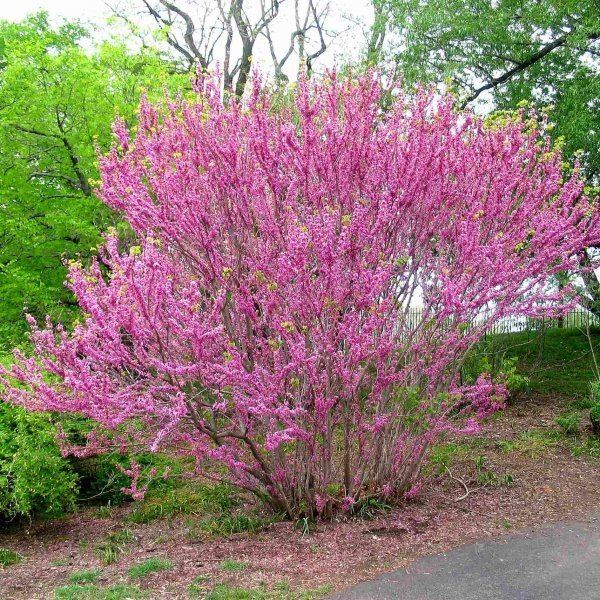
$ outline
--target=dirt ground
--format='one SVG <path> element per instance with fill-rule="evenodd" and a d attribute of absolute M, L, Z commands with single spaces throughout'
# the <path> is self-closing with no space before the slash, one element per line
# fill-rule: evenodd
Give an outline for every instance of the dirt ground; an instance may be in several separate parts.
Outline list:
<path fill-rule="evenodd" d="M 112 512 L 110 518 L 100 519 L 96 510 L 83 511 L 71 518 L 0 534 L 0 548 L 14 549 L 24 557 L 22 563 L 0 570 L 0 599 L 53 598 L 55 589 L 66 585 L 69 573 L 101 567 L 98 586 L 133 582 L 126 569 L 150 557 L 168 558 L 175 564 L 173 569 L 147 575 L 139 585 L 152 598 L 190 598 L 188 585 L 201 575 L 200 593 L 221 583 L 234 587 L 251 588 L 287 580 L 292 590 L 314 589 L 327 583 L 335 591 L 389 570 L 405 566 L 418 557 L 442 551 L 489 536 L 497 536 L 555 521 L 585 519 L 600 514 L 600 458 L 586 454 L 574 457 L 572 440 L 557 434 L 556 416 L 563 409 L 562 400 L 549 397 L 525 400 L 507 408 L 500 416 L 489 421 L 479 437 L 470 440 L 466 451 L 453 455 L 450 472 L 442 465 L 416 500 L 369 520 L 355 519 L 321 524 L 309 535 L 290 523 L 276 523 L 257 534 L 241 534 L 219 539 L 190 539 L 183 519 L 158 520 L 146 525 L 126 525 L 134 537 L 116 563 L 103 567 L 92 548 L 112 531 L 122 530 L 128 506 Z M 228 558 L 247 565 L 232 573 L 221 566 Z M 478 469 L 477 456 L 485 456 L 484 467 Z M 538 434 L 524 438 L 522 434 L 533 429 Z"/>

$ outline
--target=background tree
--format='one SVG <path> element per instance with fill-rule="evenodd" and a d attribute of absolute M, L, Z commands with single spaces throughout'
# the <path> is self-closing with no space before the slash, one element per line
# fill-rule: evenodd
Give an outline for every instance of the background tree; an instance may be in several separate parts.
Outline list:
<path fill-rule="evenodd" d="M 377 53 L 378 58 L 389 60 L 409 84 L 426 81 L 436 82 L 449 81 L 461 98 L 463 106 L 479 102 L 485 102 L 485 110 L 514 109 L 524 101 L 540 108 L 551 106 L 550 117 L 554 125 L 553 138 L 564 137 L 564 151 L 569 158 L 581 150 L 587 179 L 593 182 L 600 172 L 600 5 L 597 0 L 445 0 L 375 0 L 376 14 L 384 15 L 375 21 L 374 30 L 388 34 L 388 44 L 383 57 Z"/>
<path fill-rule="evenodd" d="M 0 22 L 0 343 L 19 343 L 24 328 L 23 307 L 37 315 L 60 313 L 66 320 L 75 305 L 63 283 L 66 272 L 62 265 L 64 259 L 87 256 L 100 239 L 100 233 L 115 217 L 93 197 L 92 190 L 97 173 L 97 153 L 110 145 L 112 123 L 118 113 L 133 125 L 141 91 L 145 87 L 151 95 L 165 86 L 174 89 L 187 83 L 188 77 L 173 75 L 169 64 L 152 50 L 130 51 L 125 43 L 104 43 L 87 52 L 81 45 L 90 43 L 87 30 L 76 22 L 52 27 L 45 12 L 18 23 Z"/>
<path fill-rule="evenodd" d="M 215 67 L 218 61 L 223 73 L 224 89 L 240 97 L 246 88 L 257 46 L 261 45 L 265 56 L 271 58 L 277 81 L 286 81 L 288 77 L 283 69 L 293 56 L 302 68 L 310 72 L 314 63 L 327 49 L 327 40 L 331 33 L 326 30 L 326 23 L 329 12 L 329 3 L 315 0 L 227 0 L 204 0 L 199 2 L 180 0 L 142 0 L 139 4 L 145 12 L 153 18 L 167 44 L 171 47 L 186 70 L 197 64 L 204 72 Z M 130 23 L 139 21 L 139 15 L 132 19 L 130 8 L 123 9 L 117 2 L 112 8 L 115 14 Z M 281 34 L 284 23 L 292 23 L 287 35 Z"/>

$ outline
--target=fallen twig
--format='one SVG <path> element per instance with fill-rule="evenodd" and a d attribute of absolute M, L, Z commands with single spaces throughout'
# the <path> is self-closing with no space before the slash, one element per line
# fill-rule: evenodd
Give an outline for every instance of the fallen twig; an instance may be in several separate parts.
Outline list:
<path fill-rule="evenodd" d="M 482 488 L 481 487 L 472 489 L 469 489 L 465 481 L 453 475 L 451 471 L 447 466 L 445 469 L 452 480 L 456 481 L 461 484 L 465 491 L 463 495 L 455 499 L 454 501 L 457 502 L 461 501 L 465 499 L 472 493 Z"/>

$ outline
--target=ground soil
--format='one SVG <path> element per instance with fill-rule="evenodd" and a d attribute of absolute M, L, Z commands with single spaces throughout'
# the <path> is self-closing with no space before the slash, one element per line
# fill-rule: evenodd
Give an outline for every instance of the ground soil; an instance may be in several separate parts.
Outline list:
<path fill-rule="evenodd" d="M 20 564 L 0 570 L 0 598 L 13 600 L 51 598 L 55 589 L 66 584 L 69 573 L 102 566 L 99 584 L 131 583 L 126 570 L 133 564 L 153 556 L 169 558 L 176 565 L 174 569 L 148 575 L 140 585 L 154 598 L 187 598 L 190 581 L 203 574 L 209 588 L 219 583 L 248 588 L 287 580 L 292 589 L 313 589 L 324 584 L 341 589 L 385 571 L 406 566 L 417 557 L 446 550 L 478 539 L 501 535 L 558 521 L 583 519 L 600 515 L 600 459 L 589 456 L 574 457 L 567 444 L 557 443 L 542 448 L 500 449 L 498 440 L 517 440 L 523 431 L 533 428 L 556 430 L 555 418 L 565 407 L 560 398 L 524 398 L 506 409 L 501 416 L 487 422 L 474 451 L 456 458 L 452 465 L 452 477 L 445 471 L 430 479 L 417 499 L 370 520 L 350 520 L 319 524 L 316 531 L 306 536 L 292 523 L 276 523 L 256 535 L 242 534 L 220 539 L 190 539 L 184 519 L 154 521 L 147 525 L 127 525 L 136 537 L 116 564 L 103 567 L 93 551 L 94 545 L 109 533 L 124 528 L 123 519 L 130 506 L 112 512 L 110 518 L 99 519 L 96 510 L 82 511 L 71 518 L 0 534 L 0 547 L 14 549 L 25 558 Z M 481 488 L 475 479 L 474 455 L 486 455 L 485 467 L 499 477 L 509 474 L 515 480 L 512 485 L 489 484 Z M 247 562 L 245 570 L 233 573 L 223 570 L 221 563 L 225 559 Z M 466 498 L 456 501 L 466 493 L 460 479 L 465 482 L 470 492 Z"/>

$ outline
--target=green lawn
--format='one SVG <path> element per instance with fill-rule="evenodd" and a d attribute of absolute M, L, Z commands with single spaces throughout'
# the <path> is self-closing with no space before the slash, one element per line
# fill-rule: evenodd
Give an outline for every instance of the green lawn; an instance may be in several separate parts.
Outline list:
<path fill-rule="evenodd" d="M 586 397 L 589 393 L 589 383 L 597 378 L 594 363 L 594 355 L 600 365 L 600 329 L 590 330 L 590 339 L 582 329 L 550 329 L 543 334 L 535 332 L 527 332 L 489 336 L 486 341 L 490 350 L 504 352 L 506 357 L 518 357 L 517 371 L 530 378 L 530 392 L 542 394 L 556 394 L 573 399 Z M 594 349 L 593 354 L 589 341 Z"/>

